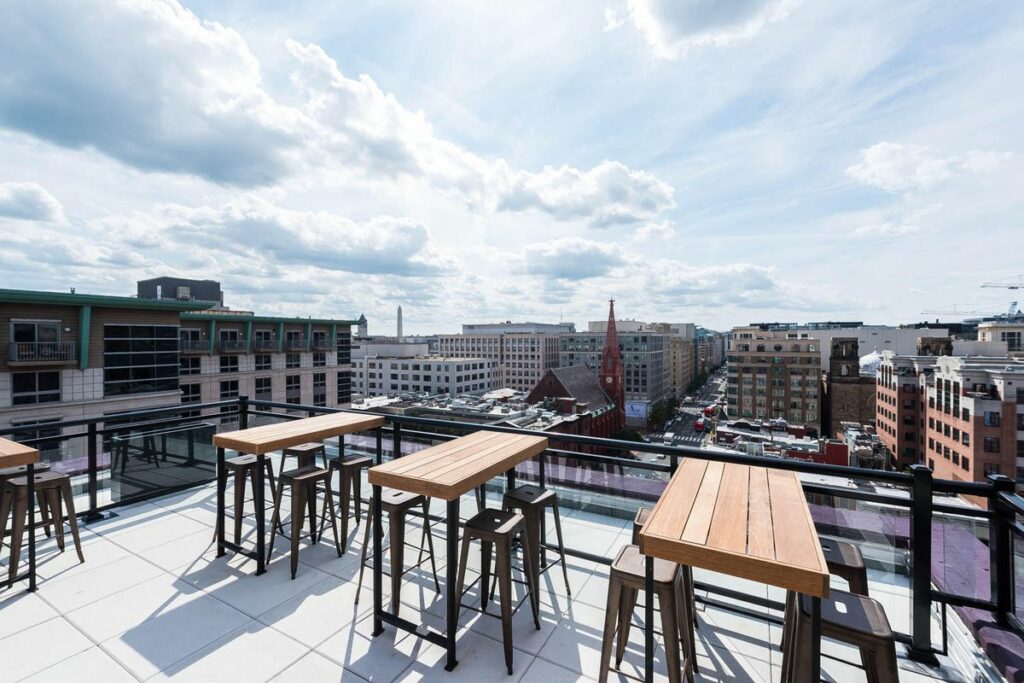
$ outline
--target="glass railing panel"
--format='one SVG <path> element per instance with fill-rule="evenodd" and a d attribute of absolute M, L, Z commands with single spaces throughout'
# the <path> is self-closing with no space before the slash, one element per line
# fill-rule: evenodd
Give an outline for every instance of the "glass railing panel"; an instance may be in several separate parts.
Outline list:
<path fill-rule="evenodd" d="M 955 595 L 980 600 L 989 600 L 991 595 L 990 574 L 989 570 L 990 560 L 988 541 L 989 524 L 988 520 L 962 515 L 935 513 L 932 519 L 932 580 L 938 590 Z M 947 499 L 935 498 L 936 502 L 947 502 Z"/>

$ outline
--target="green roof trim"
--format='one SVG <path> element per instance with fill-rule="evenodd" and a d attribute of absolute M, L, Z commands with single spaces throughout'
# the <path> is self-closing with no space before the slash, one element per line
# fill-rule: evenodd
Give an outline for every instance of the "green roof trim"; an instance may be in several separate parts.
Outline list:
<path fill-rule="evenodd" d="M 354 325 L 358 322 L 354 320 L 332 319 L 321 319 L 298 317 L 261 316 L 242 314 L 220 313 L 213 311 L 186 312 L 181 315 L 182 320 L 201 321 L 213 320 L 220 322 L 274 324 L 328 325 Z"/>
<path fill-rule="evenodd" d="M 217 304 L 216 302 L 145 299 L 128 296 L 99 295 L 64 292 L 51 292 L 30 290 L 0 289 L 0 303 L 19 303 L 53 305 L 88 306 L 98 307 L 177 311 L 197 311 L 207 309 Z"/>

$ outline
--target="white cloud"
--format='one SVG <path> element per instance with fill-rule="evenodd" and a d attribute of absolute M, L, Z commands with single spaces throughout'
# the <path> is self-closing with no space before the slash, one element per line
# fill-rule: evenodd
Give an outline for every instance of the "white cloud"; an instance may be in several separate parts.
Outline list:
<path fill-rule="evenodd" d="M 56 223 L 62 223 L 65 219 L 62 205 L 54 196 L 37 183 L 25 182 L 12 182 L 10 183 L 0 183 L 0 218 L 8 218 Z"/>
<path fill-rule="evenodd" d="M 903 144 L 883 141 L 861 151 L 861 161 L 847 168 L 846 174 L 860 183 L 878 188 L 891 193 L 912 192 L 926 192 L 954 175 L 967 173 L 976 174 L 988 172 L 994 169 L 1003 161 L 1011 157 L 1012 153 L 977 150 L 972 150 L 963 155 L 941 156 L 926 146 Z"/>
<path fill-rule="evenodd" d="M 264 87 L 260 64 L 241 34 L 216 22 L 201 20 L 174 0 L 141 0 L 74 7 L 57 0 L 43 0 L 11 6 L 0 26 L 0 124 L 68 148 L 93 148 L 137 169 L 195 175 L 218 184 L 248 187 L 274 185 L 292 177 L 332 187 L 360 177 L 389 181 L 406 176 L 488 211 L 540 210 L 562 220 L 580 220 L 601 226 L 652 219 L 674 206 L 672 188 L 650 174 L 608 160 L 588 170 L 565 166 L 533 172 L 513 168 L 503 159 L 487 159 L 436 135 L 424 112 L 411 111 L 366 74 L 349 79 L 320 46 L 287 41 L 285 47 L 296 65 L 289 86 L 278 100 Z"/>
<path fill-rule="evenodd" d="M 854 235 L 864 237 L 887 238 L 903 237 L 918 233 L 921 230 L 919 226 L 902 223 L 884 222 L 882 223 L 864 225 L 854 230 Z"/>
<path fill-rule="evenodd" d="M 608 275 L 617 267 L 624 265 L 625 259 L 620 247 L 575 237 L 569 237 L 530 245 L 524 249 L 520 257 L 520 270 L 527 274 L 557 280 L 575 281 Z"/>
<path fill-rule="evenodd" d="M 656 55 L 665 59 L 675 59 L 685 55 L 690 49 L 708 46 L 731 46 L 750 40 L 771 24 L 785 18 L 796 4 L 796 0 L 732 0 L 725 2 L 714 0 L 628 0 L 630 17 L 638 30 L 643 33 Z"/>

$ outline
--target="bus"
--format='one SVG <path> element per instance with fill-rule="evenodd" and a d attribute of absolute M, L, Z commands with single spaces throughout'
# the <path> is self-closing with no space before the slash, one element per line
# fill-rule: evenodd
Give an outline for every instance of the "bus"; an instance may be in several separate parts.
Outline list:
<path fill-rule="evenodd" d="M 670 432 L 666 432 L 663 439 L 664 445 L 672 445 L 674 438 L 674 433 Z"/>
<path fill-rule="evenodd" d="M 702 432 L 704 429 L 704 418 L 698 418 L 694 424 L 694 431 L 698 432 Z"/>

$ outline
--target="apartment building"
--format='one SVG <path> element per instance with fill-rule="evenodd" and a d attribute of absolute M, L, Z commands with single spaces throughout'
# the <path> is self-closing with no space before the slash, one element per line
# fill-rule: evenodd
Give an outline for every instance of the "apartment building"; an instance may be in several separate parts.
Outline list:
<path fill-rule="evenodd" d="M 24 439 L 54 435 L 54 429 L 40 426 L 46 423 L 85 418 L 172 404 L 179 400 L 179 322 L 181 314 L 210 307 L 212 302 L 140 299 L 129 297 L 19 290 L 0 290 L 0 346 L 6 353 L 0 366 L 0 427 L 24 426 L 26 431 L 14 437 Z"/>
<path fill-rule="evenodd" d="M 328 407 L 343 407 L 351 403 L 351 327 L 357 321 L 347 320 L 257 316 L 251 313 L 218 309 L 182 313 L 180 321 L 180 387 L 182 403 L 210 402 L 229 399 L 244 395 L 254 399 Z"/>
<path fill-rule="evenodd" d="M 370 356 L 353 359 L 353 393 L 360 397 L 368 397 L 404 393 L 417 393 L 457 395 L 467 393 L 480 393 L 488 391 L 493 387 L 494 364 L 490 359 L 431 356 L 399 357 Z"/>
<path fill-rule="evenodd" d="M 623 332 L 616 322 L 623 373 L 625 410 L 626 423 L 632 426 L 646 426 L 646 422 L 652 408 L 670 395 L 670 377 L 669 340 L 672 335 L 650 332 Z M 563 334 L 559 338 L 558 367 L 585 365 L 598 375 L 606 337 L 604 333 L 588 333 Z"/>
<path fill-rule="evenodd" d="M 948 356 L 938 358 L 925 384 L 925 455 L 928 464 L 938 478 L 982 481 L 990 474 L 1003 474 L 1024 483 L 1024 362 L 1005 358 Z"/>
<path fill-rule="evenodd" d="M 727 393 L 727 412 L 731 418 L 784 419 L 790 423 L 817 428 L 821 417 L 821 397 L 822 373 L 819 365 L 820 353 L 817 339 L 799 337 L 797 333 L 780 330 L 765 330 L 756 326 L 733 328 L 728 352 Z"/>
<path fill-rule="evenodd" d="M 509 321 L 501 323 L 481 324 L 465 324 L 460 335 L 439 335 L 437 344 L 438 356 L 487 359 L 493 363 L 493 380 L 495 388 L 509 388 L 519 391 L 528 392 L 539 382 L 545 371 L 558 366 L 559 350 L 558 335 L 575 330 L 573 323 L 514 323 Z"/>
<path fill-rule="evenodd" d="M 1001 320 L 979 322 L 977 334 L 978 341 L 989 342 L 1006 342 L 1007 350 L 1010 355 L 1016 357 L 1024 357 L 1024 317 L 1020 316 Z"/>
<path fill-rule="evenodd" d="M 933 356 L 902 356 L 890 351 L 883 351 L 876 376 L 876 431 L 883 444 L 892 456 L 892 465 L 899 469 L 922 462 L 925 452 L 926 437 L 925 432 L 927 399 L 926 388 L 937 358 Z"/>
<path fill-rule="evenodd" d="M 725 360 L 727 337 L 720 333 L 698 327 L 696 335 L 697 374 L 702 375 L 710 372 L 722 365 Z"/>

